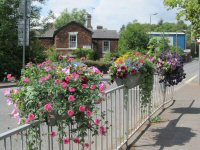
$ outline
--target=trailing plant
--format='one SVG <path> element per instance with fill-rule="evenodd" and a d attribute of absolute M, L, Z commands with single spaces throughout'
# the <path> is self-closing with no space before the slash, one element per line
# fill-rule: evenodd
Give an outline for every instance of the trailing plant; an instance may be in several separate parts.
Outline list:
<path fill-rule="evenodd" d="M 126 85 L 129 81 L 130 83 L 130 76 L 136 77 L 140 76 L 139 82 L 141 98 L 143 106 L 148 104 L 149 103 L 150 103 L 151 98 L 151 94 L 153 87 L 153 80 L 154 70 L 154 66 L 152 62 L 152 58 L 149 57 L 145 55 L 143 55 L 139 52 L 130 52 L 123 55 L 116 60 L 112 65 L 110 68 L 109 73 L 111 76 L 111 82 L 113 82 L 118 79 L 121 79 L 126 87 Z"/>
<path fill-rule="evenodd" d="M 158 74 L 162 76 L 161 80 L 160 78 L 160 83 L 164 83 L 166 87 L 167 86 L 172 86 L 176 85 L 182 81 L 185 78 L 186 74 L 184 73 L 183 64 L 183 60 L 180 54 L 168 51 L 163 51 L 159 56 L 159 58 L 157 60 L 157 70 Z"/>
<path fill-rule="evenodd" d="M 52 138 L 58 135 L 59 142 L 63 142 L 64 144 L 68 144 L 73 141 L 78 144 L 89 146 L 85 138 L 90 130 L 93 136 L 98 134 L 105 135 L 108 128 L 109 127 L 108 122 L 104 121 L 104 113 L 99 111 L 99 106 L 104 99 L 105 83 L 100 80 L 102 77 L 102 73 L 98 69 L 94 67 L 80 66 L 80 67 L 72 65 L 71 59 L 63 59 L 57 63 L 53 63 L 50 61 L 46 61 L 38 65 L 30 63 L 27 64 L 25 69 L 23 69 L 21 78 L 18 84 L 20 88 L 18 89 L 8 89 L 5 91 L 5 95 L 8 99 L 7 101 L 9 105 L 14 104 L 14 109 L 11 115 L 17 119 L 19 124 L 32 123 L 36 120 L 43 122 L 45 121 L 51 124 L 52 118 L 56 118 L 53 123 L 58 127 L 58 134 L 53 130 L 50 134 Z M 28 135 L 29 150 L 31 150 L 36 148 L 33 143 L 38 139 L 38 134 L 37 130 L 31 130 Z M 66 133 L 66 129 L 70 129 L 70 137 Z M 8 77 L 12 80 L 12 74 Z"/>

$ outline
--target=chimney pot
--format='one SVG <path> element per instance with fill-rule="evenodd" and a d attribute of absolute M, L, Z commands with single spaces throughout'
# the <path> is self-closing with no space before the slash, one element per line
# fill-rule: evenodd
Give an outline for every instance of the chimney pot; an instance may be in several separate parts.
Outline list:
<path fill-rule="evenodd" d="M 98 29 L 103 29 L 103 26 L 98 25 L 97 28 Z"/>
<path fill-rule="evenodd" d="M 91 14 L 87 14 L 87 28 L 89 29 L 93 29 L 91 23 L 91 18 L 92 18 Z"/>

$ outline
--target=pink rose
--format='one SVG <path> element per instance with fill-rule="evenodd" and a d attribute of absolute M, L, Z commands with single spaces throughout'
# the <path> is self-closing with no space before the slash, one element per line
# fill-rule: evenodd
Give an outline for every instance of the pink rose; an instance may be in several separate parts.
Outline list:
<path fill-rule="evenodd" d="M 72 110 L 68 110 L 68 114 L 71 118 L 74 114 L 74 111 Z"/>
<path fill-rule="evenodd" d="M 14 89 L 14 94 L 18 94 L 19 92 L 19 90 L 18 89 Z"/>
<path fill-rule="evenodd" d="M 29 68 L 31 64 L 32 63 L 27 63 L 26 66 L 26 68 Z"/>
<path fill-rule="evenodd" d="M 11 98 L 8 98 L 7 101 L 7 105 L 9 106 L 13 104 L 13 103 Z"/>
<path fill-rule="evenodd" d="M 100 126 L 99 131 L 101 135 L 105 135 L 106 131 L 106 129 L 102 126 Z"/>
<path fill-rule="evenodd" d="M 94 123 L 97 125 L 101 124 L 100 123 L 100 120 L 98 119 L 96 119 Z"/>
<path fill-rule="evenodd" d="M 53 138 L 58 134 L 54 131 L 52 131 L 50 134 L 51 137 Z"/>
<path fill-rule="evenodd" d="M 89 148 L 90 145 L 87 143 L 85 143 L 84 146 L 84 148 Z"/>
<path fill-rule="evenodd" d="M 68 85 L 68 83 L 64 82 L 61 83 L 63 89 L 64 88 L 65 89 Z"/>
<path fill-rule="evenodd" d="M 61 81 L 58 79 L 56 79 L 55 82 L 55 84 L 60 84 Z"/>
<path fill-rule="evenodd" d="M 68 83 L 70 81 L 70 77 L 68 76 L 66 76 L 65 79 Z"/>
<path fill-rule="evenodd" d="M 35 115 L 33 114 L 29 114 L 28 116 L 28 120 L 31 121 L 35 120 Z"/>
<path fill-rule="evenodd" d="M 87 114 L 90 118 L 93 114 L 92 111 L 88 110 L 87 111 Z"/>
<path fill-rule="evenodd" d="M 29 83 L 30 81 L 28 77 L 25 77 L 23 81 L 25 83 Z"/>
<path fill-rule="evenodd" d="M 21 118 L 17 118 L 17 124 L 20 125 L 22 121 L 22 119 Z"/>
<path fill-rule="evenodd" d="M 92 90 L 95 90 L 96 89 L 96 85 L 94 84 L 92 84 L 91 87 Z"/>
<path fill-rule="evenodd" d="M 70 139 L 69 138 L 65 138 L 64 140 L 64 144 L 69 144 L 70 143 Z"/>
<path fill-rule="evenodd" d="M 7 77 L 8 81 L 12 81 L 13 79 L 12 74 L 7 74 Z"/>
<path fill-rule="evenodd" d="M 78 137 L 74 139 L 74 143 L 80 143 L 80 139 Z"/>
<path fill-rule="evenodd" d="M 71 92 L 75 92 L 76 90 L 77 89 L 73 87 L 69 87 L 69 91 Z"/>
<path fill-rule="evenodd" d="M 76 100 L 76 98 L 72 95 L 71 94 L 68 98 L 69 101 L 72 102 Z"/>
<path fill-rule="evenodd" d="M 86 106 L 82 105 L 79 107 L 79 111 L 84 112 L 85 112 L 85 107 Z"/>
<path fill-rule="evenodd" d="M 82 84 L 82 89 L 83 89 L 87 88 L 87 84 Z"/>
<path fill-rule="evenodd" d="M 44 106 L 45 111 L 52 111 L 52 107 L 51 103 L 49 103 Z"/>

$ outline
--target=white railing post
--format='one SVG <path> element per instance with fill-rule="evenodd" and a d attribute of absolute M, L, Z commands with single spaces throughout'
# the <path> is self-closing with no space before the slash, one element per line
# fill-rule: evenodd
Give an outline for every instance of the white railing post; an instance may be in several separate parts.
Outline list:
<path fill-rule="evenodd" d="M 126 146 L 128 146 L 128 142 L 129 132 L 129 104 L 128 106 L 129 102 L 129 92 L 128 94 L 129 91 L 127 86 L 125 86 L 124 89 L 124 106 L 126 113 L 125 112 L 126 116 L 126 134 L 125 132 L 126 136 Z"/>

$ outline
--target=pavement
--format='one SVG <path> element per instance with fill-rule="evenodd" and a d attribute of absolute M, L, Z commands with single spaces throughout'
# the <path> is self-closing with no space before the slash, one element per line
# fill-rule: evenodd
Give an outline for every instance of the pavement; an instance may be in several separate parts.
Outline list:
<path fill-rule="evenodd" d="M 153 123 L 135 144 L 131 146 L 130 150 L 200 150 L 199 144 L 200 140 L 200 86 L 198 83 L 198 79 L 196 75 L 194 77 L 187 81 L 184 86 L 178 87 L 175 91 L 174 100 L 175 98 L 175 103 L 171 107 L 167 109 L 160 115 L 161 121 L 157 123 Z"/>

